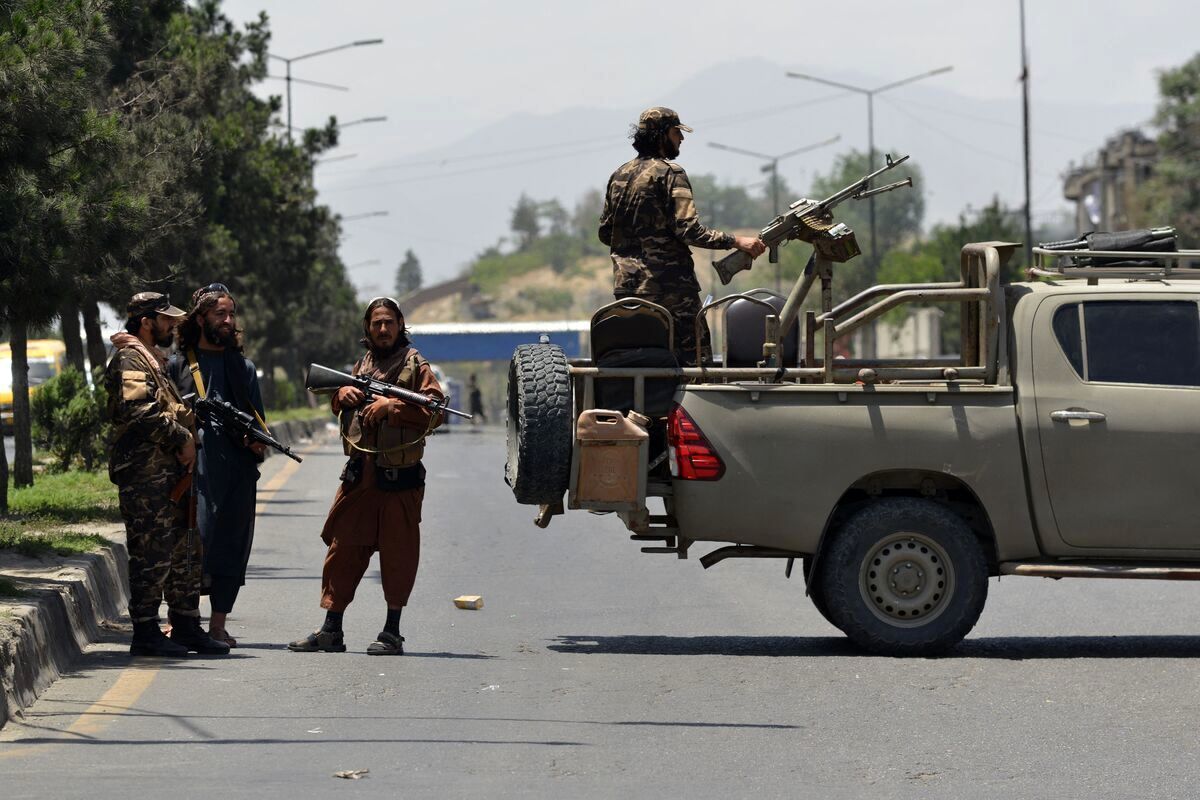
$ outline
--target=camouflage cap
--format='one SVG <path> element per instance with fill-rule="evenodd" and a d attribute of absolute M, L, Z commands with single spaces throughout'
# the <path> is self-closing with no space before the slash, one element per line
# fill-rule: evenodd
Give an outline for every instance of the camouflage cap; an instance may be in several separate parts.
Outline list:
<path fill-rule="evenodd" d="M 186 315 L 184 311 L 172 305 L 168 295 L 155 292 L 141 292 L 133 296 L 127 306 L 127 314 L 129 319 L 150 314 L 159 314 L 174 318 L 181 318 Z"/>
<path fill-rule="evenodd" d="M 638 128 L 644 130 L 656 129 L 660 131 L 665 131 L 675 127 L 690 133 L 694 130 L 688 126 L 682 124 L 678 115 L 674 110 L 664 107 L 651 107 L 642 112 L 638 121 Z"/>

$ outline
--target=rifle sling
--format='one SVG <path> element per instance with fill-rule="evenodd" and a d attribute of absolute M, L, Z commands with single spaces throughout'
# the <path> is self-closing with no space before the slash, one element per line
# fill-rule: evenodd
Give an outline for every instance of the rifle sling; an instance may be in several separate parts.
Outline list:
<path fill-rule="evenodd" d="M 193 349 L 189 348 L 186 351 L 186 356 L 196 389 L 198 397 L 201 399 L 206 399 L 206 391 L 202 375 Z M 269 435 L 273 436 L 263 417 L 259 413 L 252 403 L 248 403 L 252 413 L 263 430 Z"/>
<path fill-rule="evenodd" d="M 364 447 L 350 440 L 345 433 L 346 426 L 342 418 L 344 414 L 352 409 L 344 408 L 339 411 L 339 432 L 341 437 L 352 450 L 371 455 L 388 454 L 403 451 L 421 443 L 432 433 L 437 412 L 431 413 L 426 429 L 417 439 L 412 442 L 404 443 L 391 448 L 381 449 Z"/>

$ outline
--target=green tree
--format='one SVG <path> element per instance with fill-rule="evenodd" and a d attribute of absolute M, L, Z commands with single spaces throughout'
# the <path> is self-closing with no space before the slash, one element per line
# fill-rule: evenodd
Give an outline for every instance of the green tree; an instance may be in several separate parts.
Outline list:
<path fill-rule="evenodd" d="M 1184 245 L 1190 247 L 1200 246 L 1200 161 L 1196 157 L 1200 150 L 1200 53 L 1182 65 L 1159 74 L 1160 98 L 1154 121 L 1158 129 L 1159 158 L 1152 177 L 1142 187 L 1139 198 L 1146 222 L 1175 225 Z"/>
<path fill-rule="evenodd" d="M 538 238 L 541 232 L 541 226 L 539 214 L 539 204 L 530 198 L 526 194 L 522 193 L 519 198 L 511 216 L 510 228 L 517 238 L 517 246 L 520 251 L 528 250 Z"/>
<path fill-rule="evenodd" d="M 571 219 L 570 215 L 560 201 L 552 199 L 538 204 L 538 218 L 545 220 L 547 234 L 553 236 L 567 236 Z"/>
<path fill-rule="evenodd" d="M 604 196 L 599 190 L 590 189 L 577 200 L 571 216 L 571 227 L 576 237 L 588 247 L 595 251 L 600 250 L 597 232 L 604 202 Z"/>
<path fill-rule="evenodd" d="M 0 238 L 0 260 L 6 267 L 0 278 L 0 318 L 11 334 L 15 429 L 14 484 L 21 487 L 33 483 L 27 353 L 29 326 L 49 322 L 57 315 L 74 273 L 69 257 L 75 235 L 87 225 L 96 197 L 85 190 L 88 174 L 100 164 L 120 137 L 116 119 L 94 105 L 98 77 L 107 70 L 110 37 L 101 2 L 94 0 L 13 0 L 0 5 L 0 148 Z M 7 461 L 0 461 L 0 484 L 7 486 Z M 7 510 L 7 489 L 0 490 L 0 512 Z M 119 204 L 122 198 L 102 198 Z"/>
<path fill-rule="evenodd" d="M 413 250 L 407 249 L 403 260 L 397 268 L 395 283 L 395 290 L 398 297 L 404 297 L 420 289 L 423 281 L 421 265 Z"/>

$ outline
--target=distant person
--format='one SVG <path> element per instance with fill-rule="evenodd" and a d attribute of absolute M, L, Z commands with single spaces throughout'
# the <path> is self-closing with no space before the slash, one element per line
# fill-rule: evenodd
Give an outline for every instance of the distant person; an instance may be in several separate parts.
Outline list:
<path fill-rule="evenodd" d="M 164 371 L 166 360 L 158 348 L 170 347 L 184 312 L 173 306 L 167 296 L 153 291 L 134 294 L 127 307 L 126 329 L 110 338 L 116 350 L 106 368 L 104 381 L 108 396 L 108 414 L 112 427 L 109 473 L 111 481 L 118 486 L 120 510 L 125 523 L 129 558 L 129 612 L 133 627 L 130 655 L 163 657 L 182 656 L 191 651 L 207 654 L 228 654 L 230 647 L 205 635 L 200 623 L 201 541 L 189 534 L 186 505 L 173 501 L 171 495 L 193 468 L 196 454 L 193 417 Z M 164 598 L 168 606 L 171 636 L 163 635 L 158 611 Z"/>
<path fill-rule="evenodd" d="M 237 640 L 227 632 L 227 616 L 232 610 L 245 579 L 254 534 L 258 465 L 264 460 L 265 444 L 248 442 L 205 421 L 199 426 L 200 450 L 197 463 L 198 521 L 204 545 L 203 585 L 211 606 L 209 634 L 235 648 Z M 169 359 L 168 372 L 181 394 L 223 400 L 255 418 L 266 431 L 265 413 L 255 365 L 243 355 L 237 319 L 238 307 L 227 286 L 215 282 L 194 292 L 192 306 L 181 328 L 180 350 Z"/>
<path fill-rule="evenodd" d="M 472 416 L 472 425 L 486 424 L 487 420 L 483 405 L 482 397 L 482 393 L 477 383 L 476 374 L 470 374 L 468 381 L 469 412 Z"/>
<path fill-rule="evenodd" d="M 669 108 L 651 107 L 642 113 L 630 133 L 637 157 L 618 168 L 609 178 L 598 238 L 611 249 L 615 298 L 640 297 L 668 308 L 673 317 L 675 355 L 682 366 L 696 364 L 695 319 L 702 307 L 690 246 L 718 250 L 735 248 L 757 258 L 767 247 L 759 238 L 736 236 L 705 227 L 700 221 L 685 169 L 671 161 L 679 155 L 684 133 L 693 129 L 681 124 L 678 114 Z M 702 359 L 712 359 L 708 325 L 702 325 L 701 336 Z"/>
<path fill-rule="evenodd" d="M 402 655 L 404 638 L 399 632 L 399 623 L 416 579 L 420 549 L 420 523 L 426 473 L 422 461 L 425 438 L 443 422 L 443 414 L 397 399 L 379 397 L 370 402 L 358 387 L 344 387 L 334 394 L 330 407 L 338 416 L 347 462 L 321 535 L 328 548 L 322 573 L 321 607 L 327 610 L 322 628 L 288 645 L 295 652 L 345 652 L 342 620 L 375 551 L 379 553 L 379 564 L 387 612 L 384 628 L 366 650 L 368 655 Z M 364 313 L 361 344 L 368 350 L 354 365 L 351 373 L 370 377 L 442 400 L 445 395 L 428 362 L 411 346 L 399 304 L 390 297 L 372 299 Z"/>

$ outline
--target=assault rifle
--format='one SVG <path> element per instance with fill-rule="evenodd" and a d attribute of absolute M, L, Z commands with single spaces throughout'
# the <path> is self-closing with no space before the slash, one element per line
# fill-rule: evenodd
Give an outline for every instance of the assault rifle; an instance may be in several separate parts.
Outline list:
<path fill-rule="evenodd" d="M 360 389 L 369 398 L 382 396 L 401 400 L 437 412 L 443 412 L 470 419 L 471 415 L 449 407 L 447 399 L 438 399 L 388 383 L 365 376 L 355 376 L 314 363 L 310 365 L 305 387 L 314 394 L 331 393 L 348 386 Z"/>
<path fill-rule="evenodd" d="M 222 430 L 232 438 L 240 440 L 244 438 L 261 443 L 301 463 L 303 458 L 293 453 L 291 449 L 260 428 L 255 417 L 242 411 L 226 401 L 207 397 L 195 401 L 193 408 L 197 416 L 214 427 Z"/>
<path fill-rule="evenodd" d="M 812 244 L 817 251 L 830 260 L 839 263 L 847 261 L 860 254 L 853 230 L 843 223 L 831 223 L 830 211 L 846 199 L 862 199 L 903 187 L 912 185 L 912 177 L 877 188 L 869 188 L 871 180 L 908 160 L 907 154 L 894 161 L 889 153 L 886 157 L 886 166 L 861 178 L 821 201 L 802 199 L 790 204 L 789 211 L 777 217 L 761 230 L 760 238 L 768 246 L 770 263 L 778 263 L 778 248 L 793 239 L 801 239 Z M 736 273 L 751 268 L 753 257 L 741 251 L 736 251 L 720 259 L 712 262 L 723 284 L 728 284 Z"/>

